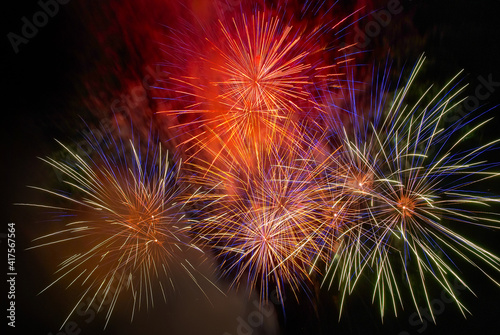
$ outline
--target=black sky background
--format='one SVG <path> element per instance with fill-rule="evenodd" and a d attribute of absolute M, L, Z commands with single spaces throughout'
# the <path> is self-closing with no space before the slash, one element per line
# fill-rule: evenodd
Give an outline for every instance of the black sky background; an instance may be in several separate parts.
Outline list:
<path fill-rule="evenodd" d="M 76 97 L 80 96 L 78 79 L 85 68 L 73 56 L 86 41 L 85 18 L 75 17 L 76 0 L 71 0 L 25 45 L 21 45 L 19 53 L 15 54 L 6 36 L 9 31 L 20 33 L 22 16 L 29 17 L 40 9 L 35 1 L 14 1 L 3 4 L 2 15 L 2 121 L 2 189 L 0 233 L 5 234 L 8 222 L 16 222 L 16 265 L 17 269 L 16 296 L 16 334 L 56 334 L 74 301 L 67 301 L 61 287 L 36 295 L 53 279 L 51 269 L 47 269 L 34 251 L 25 251 L 39 224 L 36 210 L 12 205 L 19 202 L 43 202 L 43 195 L 26 187 L 26 185 L 47 186 L 51 179 L 46 177 L 54 172 L 37 158 L 51 155 L 58 147 L 53 138 L 69 141 L 77 132 L 72 126 L 91 114 L 75 106 Z M 465 69 L 466 81 L 470 82 L 469 95 L 480 84 L 478 76 L 500 82 L 500 1 L 404 1 L 405 15 L 414 14 L 415 26 L 421 34 L 429 34 L 424 50 L 412 49 L 412 40 L 403 32 L 392 31 L 389 24 L 386 34 L 400 36 L 396 41 L 407 47 L 397 55 L 411 64 L 425 50 L 430 65 L 425 71 L 425 80 L 441 84 L 461 69 Z M 369 292 L 362 287 L 349 299 L 345 316 L 337 323 L 337 310 L 328 299 L 320 300 L 317 314 L 306 298 L 299 304 L 291 302 L 287 310 L 286 322 L 280 314 L 281 334 L 485 334 L 500 334 L 500 289 L 476 269 L 464 267 L 467 281 L 474 290 L 478 298 L 464 292 L 463 301 L 472 314 L 465 319 L 453 304 L 446 304 L 443 313 L 437 316 L 437 326 L 429 322 L 425 330 L 409 321 L 415 309 L 407 302 L 408 311 L 402 311 L 398 318 L 390 314 L 381 322 L 377 308 L 370 303 Z M 224 323 L 228 300 L 218 299 L 210 313 L 208 308 L 198 308 L 200 303 L 194 295 L 174 299 L 172 304 L 141 316 L 131 326 L 128 318 L 114 318 L 104 332 L 102 318 L 88 324 L 82 318 L 74 317 L 84 334 L 197 334 L 190 323 Z M 476 241 L 500 255 L 499 232 L 477 229 L 472 232 Z M 489 113 L 497 118 L 476 140 L 482 142 L 499 136 L 500 107 Z M 2 272 L 6 273 L 6 239 L 1 234 L 2 266 Z M 490 107 L 500 102 L 500 87 L 484 103 Z M 1 291 L 2 313 L 6 315 L 6 288 Z M 204 331 L 199 330 L 199 334 L 217 334 L 215 326 Z M 235 335 L 234 321 L 230 321 L 226 331 Z M 499 193 L 498 181 L 487 186 Z M 2 315 L 2 329 L 6 327 L 6 318 Z M 173 325 L 171 320 L 178 320 L 181 325 Z M 440 291 L 436 290 L 434 297 L 439 297 Z M 500 159 L 494 152 L 492 158 Z M 88 59 L 91 68 L 93 59 Z"/>

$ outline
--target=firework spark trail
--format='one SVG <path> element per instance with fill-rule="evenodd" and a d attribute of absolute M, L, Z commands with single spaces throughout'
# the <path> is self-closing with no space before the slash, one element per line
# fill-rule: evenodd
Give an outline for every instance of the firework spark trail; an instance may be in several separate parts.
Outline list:
<path fill-rule="evenodd" d="M 41 292 L 60 282 L 70 282 L 67 287 L 81 285 L 85 290 L 69 317 L 84 297 L 91 297 L 90 307 L 96 300 L 100 310 L 105 299 L 111 301 L 106 317 L 106 325 L 119 301 L 124 301 L 127 291 L 132 297 L 132 319 L 141 306 L 153 307 L 159 296 L 166 301 L 169 290 L 175 290 L 174 283 L 179 273 L 186 272 L 201 289 L 193 275 L 196 271 L 185 257 L 188 249 L 199 249 L 191 244 L 187 233 L 189 229 L 186 217 L 188 210 L 182 200 L 186 187 L 178 183 L 180 164 L 175 163 L 152 138 L 148 139 L 146 149 L 138 140 L 124 143 L 108 134 L 103 143 L 99 144 L 93 134 L 86 139 L 94 151 L 89 157 L 82 157 L 60 143 L 73 158 L 73 162 L 63 162 L 48 158 L 42 160 L 62 173 L 65 178 L 64 183 L 71 191 L 67 193 L 38 188 L 34 188 L 60 198 L 66 203 L 67 207 L 31 204 L 27 205 L 59 210 L 62 220 L 67 220 L 65 228 L 36 239 L 34 249 L 51 245 L 71 245 L 73 254 L 60 264 L 56 273 L 58 277 Z"/>
<path fill-rule="evenodd" d="M 201 210 L 203 217 L 198 224 L 193 224 L 200 245 L 211 247 L 219 257 L 224 274 L 232 278 L 232 285 L 236 287 L 242 285 L 259 292 L 262 301 L 267 301 L 274 285 L 280 298 L 282 301 L 285 285 L 289 285 L 296 296 L 300 289 L 308 290 L 309 272 L 315 269 L 315 257 L 326 242 L 320 236 L 323 215 L 320 202 L 324 199 L 325 188 L 318 184 L 321 170 L 314 167 L 311 159 L 307 159 L 301 149 L 290 147 L 285 149 L 270 145 L 272 149 L 262 154 L 256 169 L 251 167 L 245 169 L 238 165 L 221 169 L 214 168 L 207 172 L 206 165 L 211 163 L 199 160 L 188 165 L 194 172 L 190 182 L 206 189 L 196 201 L 201 202 L 204 206 Z"/>
<path fill-rule="evenodd" d="M 188 159 L 187 168 L 179 180 L 180 166 L 149 141 L 144 151 L 134 140 L 127 143 L 108 137 L 103 145 L 87 139 L 95 154 L 84 158 L 62 145 L 74 160 L 74 164 L 48 158 L 43 160 L 67 177 L 64 186 L 69 192 L 39 189 L 66 202 L 67 206 L 34 205 L 60 211 L 62 217 L 71 218 L 64 229 L 38 238 L 35 248 L 71 244 L 73 253 L 58 266 L 57 279 L 45 289 L 59 283 L 85 287 L 74 310 L 85 297 L 91 297 L 91 303 L 111 299 L 105 322 L 128 290 L 132 298 L 132 319 L 141 306 L 153 307 L 158 296 L 167 299 L 167 285 L 174 287 L 174 275 L 178 268 L 195 280 L 196 268 L 183 256 L 186 249 L 212 249 L 218 257 L 223 275 L 231 278 L 233 287 L 243 286 L 258 293 L 264 303 L 275 285 L 282 304 L 288 286 L 298 300 L 299 290 L 308 293 L 313 273 L 327 272 L 323 282 L 332 287 L 337 281 L 341 296 L 341 316 L 345 301 L 365 276 L 373 285 L 373 300 L 378 303 L 382 317 L 390 306 L 396 312 L 405 299 L 397 271 L 401 270 L 414 304 L 420 314 L 418 299 L 424 298 L 432 314 L 429 281 L 437 282 L 455 301 L 464 316 L 467 310 L 452 290 L 452 278 L 465 285 L 454 258 L 477 268 L 498 284 L 491 272 L 500 271 L 500 259 L 461 233 L 462 226 L 480 226 L 497 229 L 499 220 L 485 208 L 498 202 L 498 198 L 476 190 L 482 182 L 499 175 L 494 170 L 499 164 L 485 161 L 485 153 L 496 148 L 500 140 L 465 149 L 468 137 L 488 124 L 480 116 L 463 119 L 444 129 L 441 121 L 454 110 L 460 91 L 455 77 L 435 95 L 432 87 L 410 104 L 412 88 L 425 59 L 418 60 L 408 79 L 389 99 L 390 86 L 387 73 L 373 75 L 372 95 L 364 96 L 363 84 L 354 79 L 353 54 L 335 58 L 332 52 L 347 52 L 353 45 L 336 50 L 331 42 L 348 24 L 349 16 L 334 21 L 320 12 L 323 2 L 304 1 L 300 15 L 287 14 L 289 2 L 278 1 L 276 8 L 261 4 L 250 7 L 237 6 L 209 24 L 189 22 L 191 28 L 201 26 L 188 32 L 169 31 L 177 43 L 163 46 L 165 53 L 177 54 L 163 64 L 170 80 L 161 80 L 155 89 L 163 90 L 161 114 L 170 120 L 168 132 L 176 130 L 175 140 Z M 361 99 L 370 100 L 367 113 Z M 172 58 L 182 59 L 184 63 L 171 63 Z"/>
<path fill-rule="evenodd" d="M 465 139 L 489 121 L 480 122 L 469 130 L 464 129 L 471 121 L 457 122 L 450 127 L 442 128 L 441 121 L 459 102 L 454 101 L 463 88 L 457 88 L 454 78 L 425 104 L 429 90 L 411 107 L 405 105 L 405 99 L 424 61 L 423 56 L 416 64 L 405 86 L 397 90 L 392 101 L 388 103 L 382 93 L 387 83 L 385 78 L 376 88 L 369 115 L 355 108 L 356 104 L 352 96 L 350 123 L 353 129 L 346 129 L 339 118 L 325 122 L 342 148 L 337 156 L 332 156 L 332 166 L 337 176 L 331 187 L 342 190 L 363 211 L 360 220 L 351 224 L 348 235 L 342 234 L 334 260 L 329 266 L 331 286 L 336 277 L 344 299 L 350 293 L 361 275 L 369 272 L 373 275 L 374 287 L 373 300 L 377 299 L 383 317 L 386 305 L 391 304 L 396 314 L 398 301 L 402 306 L 401 289 L 394 271 L 401 268 L 417 310 L 419 297 L 421 293 L 432 314 L 427 284 L 428 279 L 433 279 L 451 295 L 462 312 L 467 311 L 452 290 L 450 279 L 455 278 L 465 285 L 453 260 L 454 256 L 477 268 L 498 284 L 496 280 L 471 257 L 475 257 L 495 271 L 500 271 L 500 259 L 458 232 L 461 224 L 477 225 L 497 229 L 500 222 L 495 215 L 478 209 L 498 202 L 498 198 L 474 189 L 474 185 L 499 175 L 493 168 L 498 167 L 499 163 L 489 163 L 480 158 L 482 154 L 497 148 L 498 139 L 478 147 L 465 149 Z M 352 238 L 352 231 L 357 231 L 356 238 Z"/>
<path fill-rule="evenodd" d="M 281 136 L 285 140 L 290 134 L 299 136 L 299 124 L 301 118 L 312 110 L 320 111 L 312 97 L 313 91 L 331 81 L 332 77 L 342 75 L 334 70 L 338 65 L 337 61 L 324 65 L 325 54 L 330 54 L 329 48 L 322 40 L 338 22 L 333 23 L 327 20 L 312 28 L 302 21 L 286 21 L 284 14 L 270 10 L 252 10 L 252 15 L 241 14 L 219 19 L 219 29 L 211 27 L 209 31 L 218 31 L 214 37 L 207 36 L 207 45 L 199 51 L 196 75 L 171 77 L 174 88 L 163 88 L 168 92 L 172 92 L 177 98 L 178 108 L 168 108 L 158 113 L 182 117 L 187 120 L 174 127 L 189 130 L 183 134 L 186 139 L 182 142 L 186 151 L 194 150 L 193 157 L 207 149 L 216 153 L 212 159 L 215 161 L 223 151 L 230 151 L 234 141 L 251 148 L 250 151 L 256 151 L 260 145 Z M 346 57 L 338 62 L 342 64 L 353 60 Z M 184 41 L 182 49 L 190 49 Z M 218 147 L 217 151 L 211 147 Z"/>
<path fill-rule="evenodd" d="M 231 26 L 227 27 L 220 23 L 225 45 L 217 46 L 211 41 L 212 46 L 216 51 L 215 59 L 202 59 L 213 73 L 206 86 L 201 86 L 199 79 L 193 85 L 184 79 L 177 79 L 179 83 L 190 86 L 200 93 L 192 93 L 199 101 L 189 106 L 184 110 L 166 111 L 166 113 L 193 113 L 206 115 L 205 119 L 193 122 L 204 127 L 210 127 L 210 131 L 224 138 L 225 143 L 238 134 L 244 134 L 243 137 L 251 140 L 259 138 L 264 131 L 270 131 L 272 135 L 277 130 L 278 120 L 288 120 L 287 113 L 294 105 L 292 100 L 296 98 L 306 99 L 307 93 L 298 87 L 308 83 L 308 77 L 302 72 L 311 67 L 301 62 L 306 53 L 302 52 L 295 56 L 292 52 L 300 38 L 290 36 L 291 27 L 282 27 L 279 19 L 271 17 L 269 22 L 265 21 L 263 13 L 257 13 L 257 17 L 253 16 L 248 24 L 246 17 L 243 17 L 243 26 L 233 19 L 233 31 L 229 32 Z M 190 94 L 187 90 L 178 93 Z"/>

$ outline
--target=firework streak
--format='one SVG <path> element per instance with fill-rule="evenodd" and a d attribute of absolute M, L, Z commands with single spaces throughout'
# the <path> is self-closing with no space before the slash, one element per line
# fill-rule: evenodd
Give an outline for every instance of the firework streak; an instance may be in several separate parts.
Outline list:
<path fill-rule="evenodd" d="M 485 272 L 471 257 L 475 257 L 497 272 L 500 259 L 458 232 L 464 224 L 498 229 L 497 214 L 486 212 L 492 203 L 498 203 L 498 198 L 481 191 L 480 183 L 499 175 L 492 169 L 498 166 L 497 162 L 489 163 L 482 158 L 487 152 L 497 148 L 497 140 L 475 147 L 466 145 L 465 139 L 492 119 L 472 124 L 480 115 L 465 118 L 444 129 L 440 124 L 460 102 L 455 98 L 463 88 L 457 88 L 454 78 L 436 94 L 427 99 L 430 88 L 410 107 L 404 102 L 424 61 L 424 56 L 415 65 L 406 84 L 395 92 L 391 101 L 387 96 L 387 80 L 376 83 L 368 112 L 358 108 L 354 92 L 349 90 L 346 101 L 332 107 L 342 109 L 348 113 L 334 113 L 324 119 L 325 131 L 331 135 L 331 141 L 341 148 L 336 155 L 330 157 L 331 185 L 344 205 L 341 212 L 349 211 L 359 217 L 353 222 L 342 223 L 343 231 L 338 236 L 338 244 L 328 269 L 331 276 L 329 286 L 337 277 L 343 297 L 351 291 L 362 274 L 369 276 L 383 317 L 387 303 L 396 309 L 398 301 L 402 304 L 398 271 L 402 271 L 405 285 L 409 289 L 416 307 L 419 294 L 430 306 L 427 285 L 432 279 L 451 295 L 463 313 L 464 307 L 453 293 L 451 281 L 454 277 L 465 286 L 452 259 L 458 257 Z"/>
<path fill-rule="evenodd" d="M 183 259 L 186 249 L 198 249 L 189 243 L 185 203 L 182 199 L 187 188 L 178 182 L 179 165 L 151 138 L 145 143 L 131 141 L 123 142 L 107 133 L 103 139 L 97 139 L 91 131 L 87 141 L 92 150 L 90 155 L 82 157 L 61 144 L 71 157 L 71 162 L 60 162 L 50 158 L 41 159 L 64 175 L 64 191 L 54 191 L 33 187 L 61 199 L 68 207 L 57 207 L 45 205 L 31 205 L 56 210 L 61 220 L 67 221 L 64 228 L 36 239 L 36 248 L 52 245 L 72 245 L 75 252 L 58 266 L 57 279 L 44 290 L 59 282 L 86 287 L 75 307 L 86 297 L 92 297 L 91 305 L 98 295 L 101 300 L 111 301 L 106 317 L 107 322 L 122 293 L 129 292 L 133 298 L 132 315 L 143 306 L 152 307 L 158 298 L 166 301 L 169 286 L 172 291 L 179 272 L 185 272 L 194 279 L 192 273 L 196 271 L 187 259 Z"/>
<path fill-rule="evenodd" d="M 158 83 L 160 107 L 157 117 L 176 120 L 166 124 L 186 162 L 181 165 L 162 151 L 162 146 L 155 140 L 123 142 L 109 134 L 101 144 L 90 136 L 87 140 L 94 152 L 85 158 L 66 148 L 74 162 L 43 159 L 65 176 L 64 187 L 68 192 L 41 190 L 64 200 L 68 207 L 40 206 L 58 210 L 67 221 L 65 228 L 36 239 L 37 246 L 74 245 L 74 251 L 59 267 L 55 283 L 65 281 L 85 287 L 80 298 L 109 294 L 111 285 L 127 288 L 113 291 L 107 320 L 123 291 L 132 292 L 133 313 L 143 305 L 153 306 L 158 296 L 166 300 L 166 286 L 173 286 L 172 273 L 176 267 L 194 279 L 195 268 L 183 255 L 186 249 L 215 254 L 221 274 L 230 279 L 233 287 L 257 292 L 263 304 L 274 289 L 283 303 L 287 288 L 298 298 L 301 291 L 308 295 L 314 281 L 339 290 L 341 314 L 345 300 L 361 280 L 373 286 L 373 300 L 377 303 L 383 318 L 388 308 L 396 313 L 408 296 L 419 312 L 419 301 L 424 300 L 432 312 L 430 283 L 443 287 L 464 314 L 467 310 L 452 290 L 454 280 L 469 288 L 459 273 L 458 264 L 472 265 L 499 285 L 495 277 L 500 269 L 500 259 L 467 237 L 466 231 L 472 226 L 498 230 L 498 216 L 492 209 L 499 197 L 481 191 L 485 181 L 498 176 L 498 162 L 488 162 L 486 156 L 498 147 L 500 139 L 477 145 L 467 140 L 490 122 L 481 113 L 472 113 L 445 127 L 443 123 L 460 102 L 459 74 L 438 91 L 431 87 L 416 98 L 413 92 L 416 78 L 424 62 L 423 56 L 417 61 L 406 81 L 400 78 L 395 88 L 389 84 L 390 66 L 386 63 L 382 70 L 373 69 L 372 83 L 357 82 L 355 59 L 345 47 L 334 57 L 324 39 L 348 18 L 316 25 L 292 20 L 280 9 L 255 8 L 250 15 L 240 13 L 222 17 L 213 27 L 171 32 L 177 42 L 174 56 L 162 65 L 173 68 L 168 82 Z M 200 31 L 207 35 L 193 36 Z"/>

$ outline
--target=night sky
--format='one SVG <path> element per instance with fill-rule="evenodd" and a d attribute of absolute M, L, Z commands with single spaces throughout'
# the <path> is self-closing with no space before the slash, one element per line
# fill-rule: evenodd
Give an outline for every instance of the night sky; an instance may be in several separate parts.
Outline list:
<path fill-rule="evenodd" d="M 14 334 L 238 334 L 238 328 L 255 309 L 256 296 L 247 297 L 244 293 L 229 291 L 225 297 L 209 285 L 205 287 L 211 302 L 187 285 L 182 285 L 166 304 L 161 303 L 153 310 L 141 311 L 131 324 L 128 312 L 118 309 L 106 328 L 103 314 L 71 315 L 65 332 L 57 333 L 74 305 L 75 290 L 56 285 L 38 295 L 54 278 L 55 265 L 64 258 L 54 250 L 24 250 L 32 245 L 31 240 L 57 225 L 40 209 L 13 205 L 19 203 L 47 203 L 43 194 L 26 186 L 30 185 L 52 188 L 56 179 L 52 169 L 36 157 L 48 157 L 61 150 L 54 139 L 67 143 L 75 140 L 85 128 L 83 120 L 93 122 L 99 113 L 91 110 L 100 104 L 87 102 L 103 100 L 104 109 L 129 84 L 115 83 L 117 74 L 129 67 L 132 74 L 122 74 L 131 82 L 144 71 L 144 63 L 161 57 L 161 53 L 147 59 L 128 54 L 133 37 L 122 44 L 120 29 L 113 30 L 114 21 L 98 22 L 107 15 L 96 16 L 100 6 L 95 4 L 85 11 L 83 1 L 73 0 L 59 7 L 58 12 L 15 52 L 7 36 L 10 31 L 20 35 L 24 17 L 30 18 L 41 8 L 37 1 L 22 1 L 5 2 L 3 12 L 2 88 L 4 105 L 2 115 L 2 174 L 3 178 L 0 239 L 2 254 L 6 255 L 6 243 L 7 223 L 14 222 L 16 231 L 16 329 L 7 328 L 5 315 L 1 327 Z M 465 93 L 472 95 L 485 78 L 493 82 L 491 95 L 481 101 L 485 110 L 500 103 L 500 21 L 498 17 L 499 1 L 432 1 L 414 0 L 402 2 L 403 11 L 368 44 L 372 59 L 383 60 L 387 53 L 386 45 L 391 45 L 390 53 L 396 69 L 413 64 L 423 51 L 429 59 L 421 78 L 423 87 L 434 81 L 438 86 L 463 68 L 463 81 L 471 83 Z M 499 308 L 500 288 L 470 265 L 457 264 L 477 297 L 464 291 L 460 297 L 471 314 L 465 319 L 454 304 L 443 302 L 439 288 L 430 291 L 430 295 L 442 309 L 436 317 L 437 325 L 429 321 L 423 324 L 414 319 L 414 306 L 409 302 L 396 318 L 390 311 L 382 322 L 377 307 L 371 305 L 371 289 L 364 284 L 348 299 L 342 319 L 338 322 L 338 311 L 332 296 L 337 292 L 321 289 L 314 303 L 304 294 L 297 303 L 291 296 L 285 303 L 285 316 L 279 304 L 252 334 L 384 334 L 405 335 L 412 334 L 499 334 L 500 318 Z M 496 254 L 500 254 L 500 232 L 477 228 L 467 232 L 471 238 Z M 487 115 L 497 118 L 472 140 L 481 143 L 499 137 L 500 109 L 496 108 Z M 346 0 L 336 4 L 348 11 L 361 6 L 362 0 L 356 6 Z M 483 186 L 500 195 L 500 182 L 496 180 Z M 143 44 L 151 41 L 147 51 L 156 50 L 155 37 L 144 36 Z M 6 286 L 2 291 L 3 311 L 6 315 Z M 377 9 L 386 6 L 382 0 L 368 6 Z M 209 266 L 201 272 L 216 279 Z M 111 89 L 100 96 L 94 94 L 107 87 Z M 222 280 L 219 285 L 227 290 L 228 283 Z M 498 161 L 498 153 L 492 153 L 490 158 Z M 6 279 L 6 256 L 2 270 Z M 247 330 L 240 328 L 240 334 L 251 334 Z M 105 42 L 96 35 L 100 29 Z M 149 18 L 134 17 L 134 22 Z M 111 58 L 117 63 L 116 67 L 111 66 Z M 147 7 L 148 1 L 138 2 Z"/>

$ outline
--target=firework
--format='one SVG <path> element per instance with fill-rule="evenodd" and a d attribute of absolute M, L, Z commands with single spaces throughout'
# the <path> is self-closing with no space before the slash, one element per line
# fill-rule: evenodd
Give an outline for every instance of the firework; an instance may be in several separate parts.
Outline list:
<path fill-rule="evenodd" d="M 293 23 L 291 19 L 287 21 L 284 14 L 270 10 L 262 11 L 253 10 L 253 15 L 238 15 L 220 18 L 218 30 L 211 27 L 202 30 L 206 35 L 207 43 L 196 52 L 190 52 L 191 56 L 198 54 L 193 75 L 172 77 L 171 82 L 175 87 L 166 90 L 174 93 L 179 108 L 168 108 L 158 113 L 176 116 L 185 120 L 176 126 L 187 130 L 187 138 L 181 143 L 186 144 L 185 150 L 194 152 L 191 156 L 195 156 L 205 149 L 214 152 L 214 162 L 223 151 L 230 151 L 233 156 L 243 156 L 231 151 L 258 151 L 260 146 L 280 137 L 285 142 L 289 136 L 300 137 L 299 124 L 302 118 L 313 110 L 320 110 L 312 98 L 313 92 L 339 74 L 334 72 L 337 62 L 323 64 L 329 54 L 327 44 L 322 41 L 335 24 L 328 20 L 312 27 L 302 21 Z M 346 58 L 338 63 L 350 62 Z M 184 42 L 183 49 L 189 49 Z"/>
<path fill-rule="evenodd" d="M 33 205 L 56 210 L 60 213 L 60 219 L 67 223 L 64 228 L 36 239 L 36 248 L 55 245 L 61 248 L 70 247 L 71 253 L 59 266 L 56 279 L 45 290 L 59 282 L 66 282 L 70 286 L 82 286 L 84 290 L 70 315 L 84 298 L 91 298 L 89 306 L 95 303 L 102 309 L 108 308 L 106 316 L 107 323 L 119 301 L 127 301 L 126 296 L 132 297 L 132 319 L 141 306 L 153 307 L 158 298 L 167 299 L 168 290 L 174 290 L 175 276 L 180 272 L 186 272 L 193 278 L 194 269 L 186 258 L 186 249 L 192 249 L 187 234 L 186 210 L 182 198 L 185 188 L 177 182 L 180 166 L 151 138 L 145 143 L 135 140 L 125 142 L 108 134 L 101 139 L 91 133 L 86 140 L 92 152 L 88 155 L 80 156 L 66 146 L 61 145 L 71 158 L 68 162 L 47 158 L 43 160 L 63 175 L 63 192 L 36 188 L 60 199 L 66 206 Z M 103 301 L 107 301 L 109 306 L 103 306 Z"/>
<path fill-rule="evenodd" d="M 471 127 L 470 119 L 462 119 L 450 125 L 443 125 L 443 121 L 460 102 L 456 98 L 462 89 L 456 86 L 454 78 L 425 104 L 428 89 L 411 108 L 406 105 L 405 100 L 424 61 L 423 56 L 416 64 L 405 86 L 395 92 L 393 99 L 388 104 L 383 93 L 387 84 L 386 77 L 376 88 L 371 103 L 370 113 L 364 113 L 352 97 L 348 121 L 341 123 L 340 116 L 326 121 L 327 127 L 341 148 L 336 156 L 331 156 L 331 169 L 335 177 L 329 185 L 336 190 L 340 189 L 349 202 L 360 213 L 359 218 L 348 224 L 339 238 L 338 247 L 329 268 L 331 286 L 337 277 L 343 298 L 351 292 L 362 273 L 373 279 L 374 293 L 383 316 L 387 304 L 391 304 L 397 314 L 397 305 L 403 303 L 400 278 L 407 286 L 418 311 L 418 300 L 422 295 L 431 312 L 428 284 L 433 279 L 449 294 L 463 313 L 465 308 L 452 290 L 452 279 L 466 286 L 452 258 L 459 258 L 478 268 L 498 284 L 472 257 L 476 258 L 495 271 L 500 271 L 500 259 L 460 233 L 464 225 L 475 225 L 498 229 L 498 219 L 486 209 L 499 200 L 473 187 L 499 174 L 493 170 L 499 163 L 489 163 L 480 157 L 488 151 L 495 149 L 499 139 L 477 147 L 466 147 L 466 138 L 486 124 L 489 119 Z"/>
<path fill-rule="evenodd" d="M 203 13 L 210 2 L 179 3 L 178 10 L 164 17 L 180 17 L 186 31 L 170 29 L 165 33 L 175 41 L 161 45 L 168 59 L 154 71 L 155 87 L 150 84 L 151 72 L 135 87 L 128 83 L 133 98 L 125 94 L 111 103 L 112 111 L 127 114 L 134 110 L 133 124 L 144 132 L 145 111 L 162 114 L 165 120 L 152 119 L 188 162 L 178 163 L 153 139 L 124 141 L 109 134 L 99 140 L 92 132 L 86 140 L 91 154 L 81 155 L 61 144 L 70 160 L 42 159 L 65 179 L 58 191 L 36 188 L 55 197 L 62 205 L 32 205 L 56 211 L 65 227 L 36 239 L 34 248 L 52 247 L 70 251 L 56 270 L 57 277 L 45 290 L 60 283 L 81 291 L 71 315 L 86 297 L 88 304 L 107 310 L 106 323 L 122 300 L 130 302 L 133 317 L 141 309 L 154 307 L 159 299 L 166 301 L 169 289 L 175 290 L 177 273 L 187 275 L 201 288 L 196 279 L 197 268 L 186 258 L 189 251 L 214 253 L 223 277 L 230 279 L 233 288 L 244 288 L 257 293 L 264 304 L 275 290 L 281 303 L 290 289 L 298 301 L 301 292 L 309 296 L 311 284 L 322 275 L 323 285 L 339 288 L 342 314 L 345 301 L 361 281 L 368 281 L 373 287 L 372 301 L 377 304 L 383 317 L 389 308 L 396 313 L 408 296 L 420 314 L 422 299 L 433 317 L 431 282 L 448 294 L 464 315 L 467 310 L 452 289 L 454 280 L 470 290 L 458 268 L 463 264 L 475 267 L 499 285 L 494 276 L 500 269 L 500 258 L 469 238 L 467 232 L 472 225 L 498 230 L 500 221 L 491 208 L 499 199 L 480 190 L 483 183 L 497 176 L 498 163 L 487 162 L 488 152 L 498 148 L 498 140 L 476 146 L 466 140 L 487 125 L 484 115 L 468 116 L 450 124 L 445 122 L 459 103 L 461 90 L 455 77 L 439 91 L 431 88 L 415 98 L 412 92 L 425 57 L 418 60 L 405 84 L 391 93 L 388 63 L 381 74 L 374 74 L 370 93 L 358 79 L 353 53 L 335 57 L 334 53 L 348 51 L 357 44 L 337 46 L 337 39 L 351 39 L 342 27 L 349 17 L 334 20 L 326 2 L 292 1 L 283 2 L 215 1 L 226 8 L 185 23 L 184 9 Z M 160 105 L 139 106 L 147 101 L 152 88 Z M 125 34 L 127 48 L 140 34 Z M 128 25 L 129 15 L 121 15 L 120 26 Z M 378 12 L 377 21 L 391 19 Z M 140 42 L 134 52 L 145 50 Z M 133 14 L 135 6 L 123 12 Z"/>
<path fill-rule="evenodd" d="M 324 189 L 318 184 L 320 171 L 312 165 L 312 160 L 304 157 L 304 153 L 297 149 L 289 148 L 282 150 L 271 145 L 272 149 L 261 155 L 257 168 L 242 169 L 239 165 L 221 169 L 213 168 L 208 170 L 204 167 L 211 162 L 200 161 L 190 164 L 190 169 L 196 172 L 189 181 L 206 189 L 199 198 L 194 200 L 203 204 L 203 219 L 194 226 L 200 244 L 213 249 L 217 255 L 225 275 L 231 277 L 233 287 L 244 286 L 259 292 L 262 301 L 267 301 L 270 292 L 275 288 L 281 301 L 287 284 L 295 294 L 301 289 L 307 290 L 306 283 L 310 281 L 309 272 L 315 269 L 315 258 L 325 242 L 319 235 L 323 225 L 321 221 L 322 215 L 318 205 L 324 196 Z"/>

